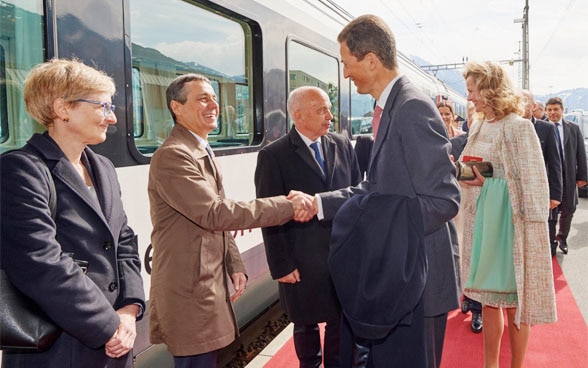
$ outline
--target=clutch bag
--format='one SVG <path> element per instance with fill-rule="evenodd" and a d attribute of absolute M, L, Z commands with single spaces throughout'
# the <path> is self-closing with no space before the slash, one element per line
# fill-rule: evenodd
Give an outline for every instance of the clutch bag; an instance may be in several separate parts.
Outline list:
<path fill-rule="evenodd" d="M 475 165 L 482 176 L 487 177 L 493 177 L 493 167 L 491 163 L 483 161 L 471 161 L 467 162 L 459 161 L 455 161 L 456 171 L 456 176 L 457 180 L 471 180 L 475 179 L 475 175 L 473 169 Z"/>

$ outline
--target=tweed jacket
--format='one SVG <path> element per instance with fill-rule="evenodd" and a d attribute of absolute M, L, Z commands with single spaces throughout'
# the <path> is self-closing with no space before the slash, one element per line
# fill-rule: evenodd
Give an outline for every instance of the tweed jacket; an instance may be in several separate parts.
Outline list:
<path fill-rule="evenodd" d="M 153 257 L 149 305 L 150 317 L 150 337 L 152 343 L 165 343 L 172 354 L 176 356 L 196 355 L 219 349 L 231 343 L 239 333 L 231 302 L 227 275 L 246 271 L 235 241 L 229 231 L 264 226 L 280 225 L 290 220 L 294 214 L 293 206 L 284 196 L 254 200 L 249 202 L 238 202 L 225 197 L 221 173 L 218 166 L 188 129 L 177 123 L 168 138 L 152 157 L 148 185 L 151 217 L 153 225 L 152 237 Z"/>
<path fill-rule="evenodd" d="M 518 300 L 518 306 L 515 321 L 517 325 L 521 323 L 532 324 L 550 323 L 556 321 L 555 296 L 547 224 L 549 205 L 549 190 L 546 171 L 538 138 L 531 122 L 515 114 L 511 114 L 503 118 L 502 133 L 493 146 L 499 151 L 504 167 L 506 180 L 512 208 L 514 228 L 513 256 Z M 463 284 L 469 275 L 476 204 L 481 188 L 462 184 L 462 198 L 460 215 L 464 223 L 463 231 L 462 278 Z M 469 138 L 462 155 L 468 155 L 471 148 L 475 144 L 483 122 L 477 122 L 470 129 Z M 466 295 L 475 300 L 480 298 L 476 292 L 466 290 Z"/>

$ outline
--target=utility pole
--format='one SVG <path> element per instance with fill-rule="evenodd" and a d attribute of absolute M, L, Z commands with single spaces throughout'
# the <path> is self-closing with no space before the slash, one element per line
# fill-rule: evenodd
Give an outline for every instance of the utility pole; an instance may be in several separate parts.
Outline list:
<path fill-rule="evenodd" d="M 522 53 L 521 58 L 523 63 L 522 72 L 522 89 L 529 89 L 529 36 L 528 13 L 529 9 L 528 0 L 525 0 L 525 5 L 523 13 L 523 18 L 517 19 L 514 20 L 514 23 L 522 23 Z"/>

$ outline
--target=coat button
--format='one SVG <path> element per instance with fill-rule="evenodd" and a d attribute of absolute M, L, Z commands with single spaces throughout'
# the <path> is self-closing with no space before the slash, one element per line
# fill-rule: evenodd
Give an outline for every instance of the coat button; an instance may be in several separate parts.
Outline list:
<path fill-rule="evenodd" d="M 113 291 L 117 290 L 118 286 L 116 282 L 114 281 L 109 284 L 108 289 L 111 292 L 115 292 Z"/>
<path fill-rule="evenodd" d="M 108 251 L 112 246 L 112 242 L 110 241 L 105 241 L 103 244 L 103 246 L 104 250 Z"/>

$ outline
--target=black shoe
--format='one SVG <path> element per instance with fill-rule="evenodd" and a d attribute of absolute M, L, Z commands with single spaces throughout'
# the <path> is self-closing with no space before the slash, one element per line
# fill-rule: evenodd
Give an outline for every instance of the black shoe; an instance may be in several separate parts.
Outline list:
<path fill-rule="evenodd" d="M 556 255 L 557 248 L 558 246 L 558 242 L 556 241 L 554 241 L 550 243 L 551 255 L 554 256 Z"/>
<path fill-rule="evenodd" d="M 472 315 L 471 328 L 472 332 L 476 333 L 480 333 L 482 330 L 483 325 L 481 312 L 472 311 Z"/>
<path fill-rule="evenodd" d="M 469 301 L 465 296 L 461 304 L 461 311 L 464 315 L 465 314 L 470 310 L 471 306 Z"/>
<path fill-rule="evenodd" d="M 567 243 L 565 239 L 560 239 L 559 246 L 560 250 L 562 251 L 564 255 L 568 254 L 568 248 Z"/>

